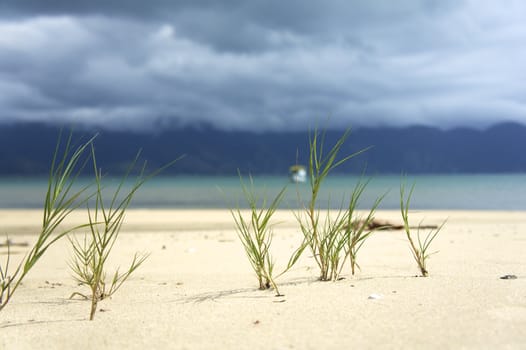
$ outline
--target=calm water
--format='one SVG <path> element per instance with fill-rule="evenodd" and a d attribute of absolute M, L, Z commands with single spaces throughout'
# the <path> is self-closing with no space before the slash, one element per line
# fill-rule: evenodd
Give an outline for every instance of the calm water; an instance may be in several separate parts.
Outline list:
<path fill-rule="evenodd" d="M 414 182 L 416 184 L 411 209 L 441 209 L 526 210 L 526 175 L 426 175 L 409 177 L 405 180 L 409 186 Z M 227 208 L 238 205 L 245 207 L 238 177 L 159 177 L 145 184 L 137 193 L 132 206 L 144 208 Z M 47 184 L 45 178 L 0 178 L 0 208 L 41 208 Z M 363 208 L 370 206 L 378 196 L 386 194 L 380 208 L 387 209 L 399 209 L 399 194 L 400 176 L 376 176 L 371 178 L 359 204 Z M 282 208 L 298 208 L 298 194 L 303 198 L 308 198 L 308 184 L 295 185 L 289 182 L 287 177 L 254 177 L 255 191 L 261 195 L 266 193 L 269 198 L 274 196 L 284 186 L 288 187 Z M 354 176 L 334 176 L 327 179 L 320 194 L 319 202 L 322 207 L 337 207 L 348 198 L 359 178 Z M 106 179 L 110 190 L 115 184 L 116 180 Z"/>

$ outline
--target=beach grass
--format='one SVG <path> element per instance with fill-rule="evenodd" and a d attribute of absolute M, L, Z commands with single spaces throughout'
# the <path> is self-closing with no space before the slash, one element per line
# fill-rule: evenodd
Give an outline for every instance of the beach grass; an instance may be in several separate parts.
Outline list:
<path fill-rule="evenodd" d="M 296 214 L 302 232 L 320 271 L 320 280 L 326 281 L 337 279 L 345 258 L 344 254 L 347 243 L 348 235 L 344 228 L 348 220 L 348 212 L 341 207 L 333 216 L 328 212 L 323 222 L 320 221 L 320 210 L 318 204 L 318 195 L 324 181 L 333 170 L 344 163 L 367 150 L 367 148 L 339 158 L 339 154 L 350 133 L 350 129 L 347 129 L 331 148 L 327 152 L 326 145 L 326 130 L 321 131 L 316 128 L 309 135 L 309 160 L 308 171 L 311 196 L 307 205 L 303 205 L 304 210 Z"/>
<path fill-rule="evenodd" d="M 73 257 L 69 264 L 75 278 L 80 285 L 84 285 L 89 287 L 91 294 L 90 320 L 94 319 L 98 302 L 113 295 L 139 266 L 146 260 L 149 254 L 142 253 L 135 253 L 129 267 L 122 272 L 117 268 L 111 279 L 107 280 L 107 262 L 117 240 L 126 215 L 127 210 L 136 192 L 145 182 L 155 176 L 167 167 L 172 165 L 175 161 L 171 162 L 150 174 L 146 176 L 146 160 L 142 165 L 130 188 L 125 190 L 125 186 L 137 164 L 140 154 L 140 150 L 123 176 L 111 198 L 108 206 L 105 201 L 102 173 L 97 164 L 94 147 L 91 148 L 96 189 L 95 198 L 95 204 L 93 210 L 88 206 L 89 233 L 85 235 L 82 241 L 69 237 L 73 250 Z M 84 295 L 78 292 L 73 294 Z"/>
<path fill-rule="evenodd" d="M 87 150 L 93 143 L 95 136 L 75 148 L 72 142 L 72 132 L 62 145 L 62 131 L 58 138 L 49 173 L 47 190 L 45 196 L 41 229 L 36 241 L 29 252 L 17 266 L 12 271 L 10 266 L 11 258 L 11 252 L 8 247 L 6 261 L 0 268 L 0 311 L 6 306 L 26 276 L 51 246 L 64 236 L 73 231 L 86 226 L 86 224 L 63 230 L 59 230 L 59 225 L 76 209 L 85 204 L 92 194 L 89 190 L 91 186 L 87 185 L 78 189 L 74 188 L 76 181 L 89 160 L 90 155 L 86 156 Z"/>
<path fill-rule="evenodd" d="M 405 187 L 404 183 L 401 183 L 400 190 L 400 203 L 401 213 L 404 225 L 404 229 L 410 246 L 410 249 L 414 259 L 418 266 L 422 277 L 427 277 L 429 274 L 427 263 L 430 256 L 437 251 L 430 252 L 430 248 L 431 244 L 435 239 L 445 224 L 445 221 L 435 229 L 431 229 L 423 238 L 420 232 L 421 223 L 417 228 L 417 232 L 415 236 L 411 231 L 411 228 L 409 222 L 409 214 L 408 216 L 410 201 L 415 187 L 414 183 L 406 197 L 405 192 Z"/>
<path fill-rule="evenodd" d="M 358 253 L 367 239 L 369 238 L 374 231 L 368 228 L 374 219 L 375 213 L 385 195 L 376 199 L 371 208 L 365 216 L 360 216 L 358 213 L 358 202 L 366 187 L 369 181 L 365 182 L 366 183 L 359 181 L 355 186 L 351 195 L 346 215 L 346 223 L 344 228 L 347 244 L 345 248 L 345 256 L 348 257 L 351 268 L 351 275 L 355 276 L 356 268 L 361 268 L 357 261 L 358 259 Z"/>
<path fill-rule="evenodd" d="M 246 219 L 240 209 L 230 210 L 236 225 L 238 236 L 242 244 L 247 257 L 256 275 L 259 285 L 259 289 L 264 290 L 272 287 L 276 291 L 276 295 L 280 295 L 278 287 L 274 279 L 274 271 L 275 263 L 271 255 L 270 250 L 272 239 L 272 226 L 271 219 L 279 205 L 286 191 L 286 187 L 283 187 L 268 206 L 266 197 L 262 198 L 260 204 L 260 198 L 255 194 L 253 179 L 250 175 L 249 178 L 250 186 L 245 185 L 241 174 L 239 174 L 243 194 L 250 208 L 250 219 Z"/>
<path fill-rule="evenodd" d="M 301 256 L 307 245 L 305 241 L 292 253 L 286 266 L 280 273 L 275 273 L 275 261 L 271 254 L 271 248 L 273 236 L 273 227 L 274 223 L 271 222 L 272 217 L 278 208 L 283 198 L 286 191 L 286 186 L 282 188 L 269 204 L 265 195 L 261 198 L 255 193 L 253 177 L 249 176 L 249 187 L 245 184 L 240 173 L 239 176 L 244 197 L 248 204 L 250 210 L 249 219 L 245 218 L 244 214 L 239 208 L 230 210 L 235 223 L 238 236 L 242 244 L 247 257 L 256 275 L 259 285 L 259 289 L 263 290 L 271 288 L 275 290 L 277 296 L 282 296 L 276 283 L 276 279 L 284 274 L 294 266 Z"/>

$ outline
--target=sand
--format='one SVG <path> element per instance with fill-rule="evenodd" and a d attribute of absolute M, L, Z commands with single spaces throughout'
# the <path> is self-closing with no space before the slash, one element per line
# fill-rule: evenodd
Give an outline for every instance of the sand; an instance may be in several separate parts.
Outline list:
<path fill-rule="evenodd" d="M 277 279 L 284 297 L 275 297 L 273 291 L 258 291 L 256 280 L 236 235 L 230 213 L 225 210 L 130 210 L 121 235 L 108 265 L 111 269 L 128 264 L 136 251 L 150 252 L 152 256 L 112 298 L 100 302 L 94 321 L 89 321 L 89 301 L 68 298 L 74 292 L 88 292 L 73 281 L 67 264 L 71 251 L 65 239 L 51 249 L 31 272 L 6 308 L 0 312 L 0 349 L 340 349 L 344 348 L 373 349 L 473 349 L 488 348 L 511 349 L 526 348 L 526 212 L 425 211 L 410 214 L 415 224 L 425 217 L 425 224 L 439 224 L 447 218 L 448 222 L 432 247 L 439 251 L 429 259 L 430 278 L 416 277 L 418 270 L 413 260 L 403 233 L 399 231 L 378 232 L 365 243 L 358 258 L 362 269 L 353 277 L 345 270 L 342 281 L 320 283 L 314 260 L 306 253 L 291 272 Z M 15 243 L 34 242 L 41 214 L 38 210 L 1 210 L 0 215 L 0 235 L 7 233 Z M 289 254 L 301 238 L 293 215 L 289 211 L 277 212 L 273 254 L 279 267 L 285 265 Z M 400 222 L 398 211 L 382 211 L 377 214 L 378 219 Z M 13 249 L 16 258 L 21 258 L 28 248 L 18 247 Z M 70 221 L 80 222 L 85 218 L 79 214 Z M 517 279 L 499 279 L 505 275 L 516 275 Z M 0 259 L 5 259 L 5 248 L 0 248 Z"/>

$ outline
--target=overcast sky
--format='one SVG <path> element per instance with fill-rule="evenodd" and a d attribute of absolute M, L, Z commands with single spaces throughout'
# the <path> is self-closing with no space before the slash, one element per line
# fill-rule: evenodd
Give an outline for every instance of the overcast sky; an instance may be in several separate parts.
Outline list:
<path fill-rule="evenodd" d="M 328 116 L 333 126 L 430 125 L 446 128 L 461 126 L 484 127 L 499 121 L 526 121 L 526 1 L 514 0 L 236 0 L 209 1 L 189 0 L 99 0 L 83 1 L 61 0 L 0 0 L 0 122 L 35 121 L 74 122 L 119 128 L 153 129 L 198 123 L 227 129 L 272 130 L 305 129 Z"/>

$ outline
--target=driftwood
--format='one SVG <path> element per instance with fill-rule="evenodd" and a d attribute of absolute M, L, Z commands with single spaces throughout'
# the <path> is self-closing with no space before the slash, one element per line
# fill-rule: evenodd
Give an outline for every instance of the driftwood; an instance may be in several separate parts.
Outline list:
<path fill-rule="evenodd" d="M 29 243 L 27 242 L 13 242 L 12 240 L 8 239 L 6 239 L 4 243 L 0 243 L 0 247 L 25 247 L 29 246 Z"/>
<path fill-rule="evenodd" d="M 371 231 L 378 230 L 400 230 L 404 229 L 404 225 L 400 224 L 395 224 L 385 221 L 374 219 L 367 224 L 367 229 Z M 439 227 L 436 225 L 422 225 L 418 226 L 410 226 L 411 229 L 436 229 Z M 359 221 L 353 224 L 356 227 L 361 227 L 364 221 Z"/>

